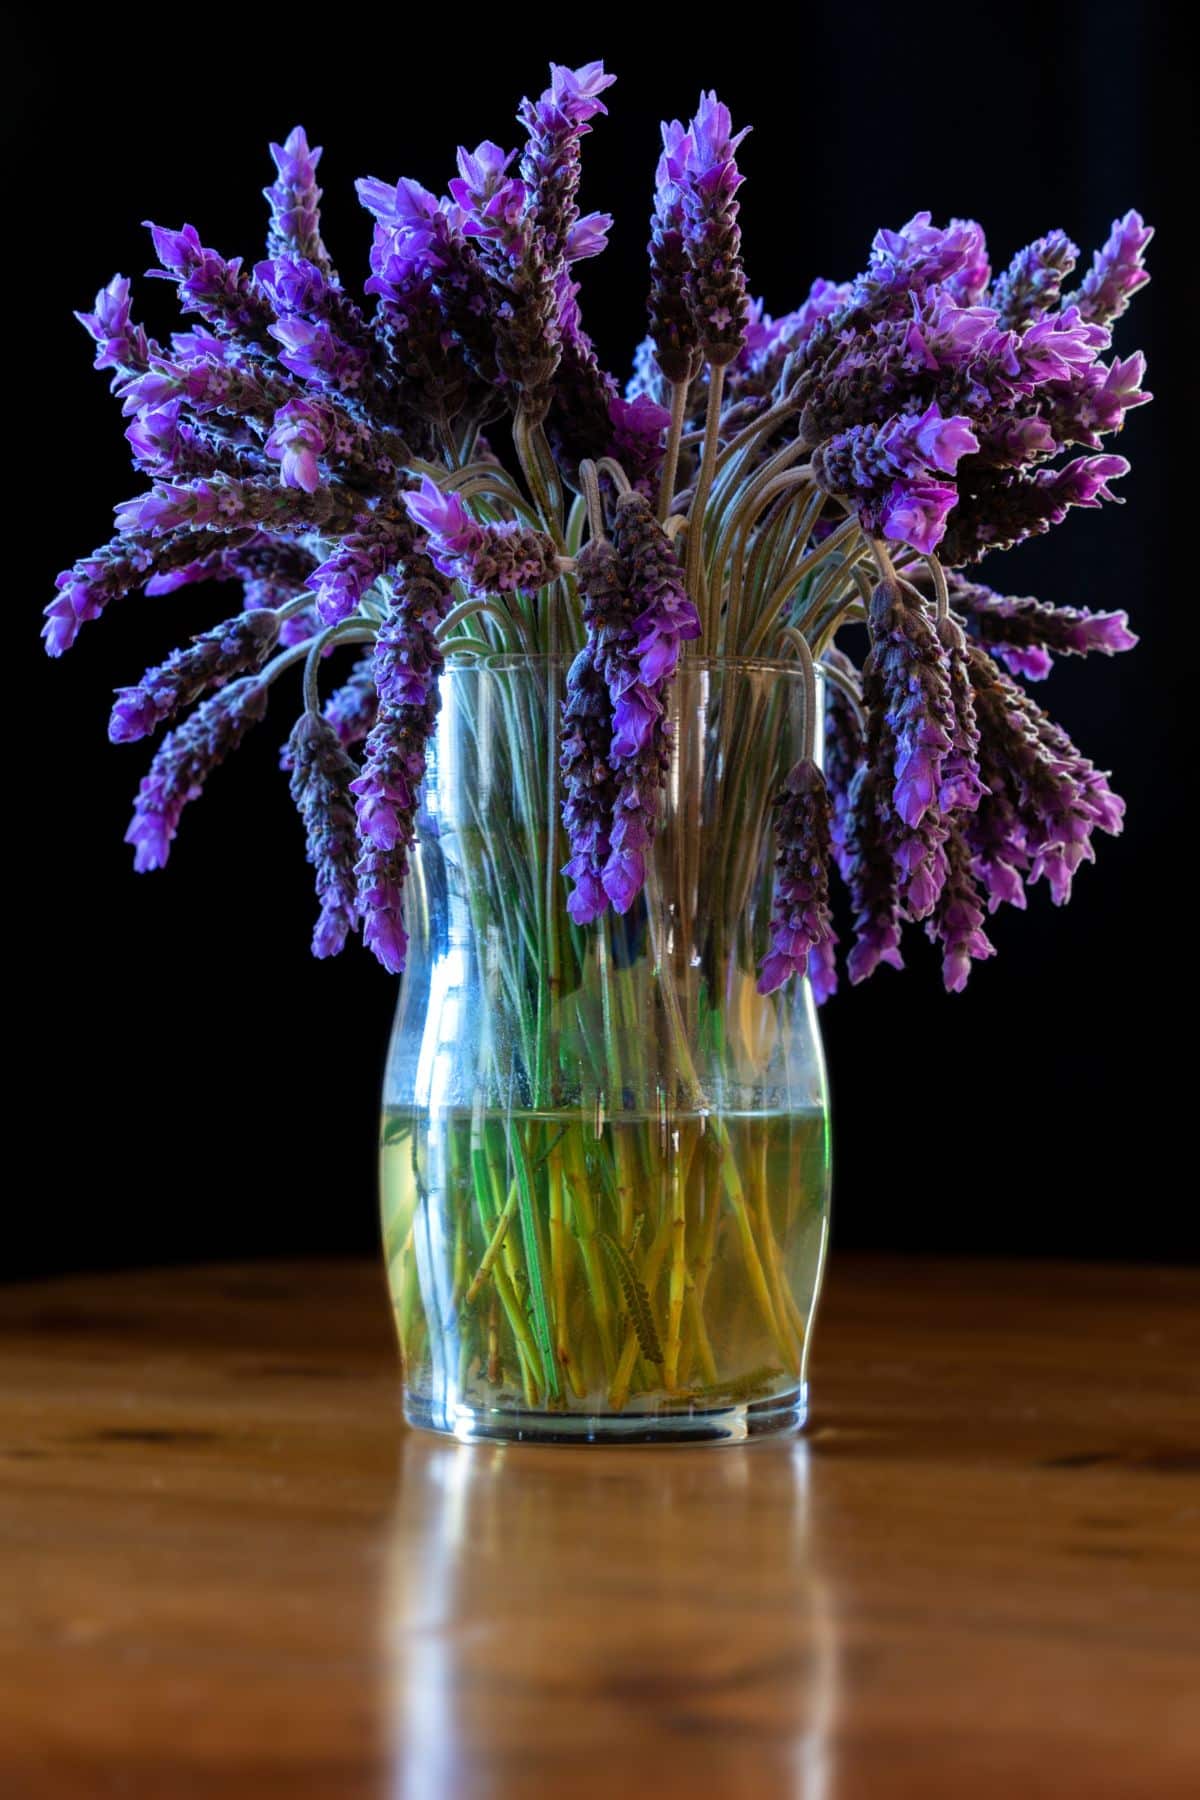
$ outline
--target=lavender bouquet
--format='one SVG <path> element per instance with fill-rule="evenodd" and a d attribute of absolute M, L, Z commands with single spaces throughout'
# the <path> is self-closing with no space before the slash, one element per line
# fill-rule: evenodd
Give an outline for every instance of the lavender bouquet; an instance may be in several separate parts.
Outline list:
<path fill-rule="evenodd" d="M 1058 656 L 1121 652 L 1135 644 L 1125 616 L 1008 596 L 973 578 L 975 563 L 1107 499 L 1128 465 L 1102 445 L 1146 395 L 1141 354 L 1107 359 L 1113 325 L 1143 282 L 1149 230 L 1129 212 L 1078 280 L 1076 247 L 1056 229 L 993 273 L 979 225 L 917 216 L 875 236 L 865 270 L 847 283 L 817 279 L 796 309 L 774 317 L 747 290 L 737 220 L 742 138 L 714 93 L 663 130 L 649 241 L 649 330 L 624 389 L 601 364 L 582 323 L 577 265 L 603 251 L 610 217 L 579 210 L 581 150 L 613 78 L 595 63 L 551 70 L 550 87 L 520 107 L 521 149 L 462 148 L 445 196 L 407 179 L 357 183 L 372 226 L 369 276 L 358 293 L 342 282 L 321 236 L 316 151 L 298 127 L 273 154 L 266 258 L 250 266 L 205 247 L 194 227 L 150 227 L 160 277 L 175 283 L 186 326 L 159 343 L 134 321 L 130 282 L 117 275 L 81 317 L 120 401 L 144 491 L 118 508 L 116 536 L 59 576 L 44 635 L 55 657 L 113 601 L 201 582 L 238 584 L 238 610 L 116 695 L 109 736 L 123 744 L 169 726 L 138 792 L 129 837 L 139 871 L 163 867 L 187 805 L 265 711 L 279 676 L 303 666 L 302 709 L 282 756 L 316 879 L 315 955 L 333 956 L 356 932 L 388 971 L 407 973 L 384 1114 L 385 1242 L 414 1418 L 471 1435 L 480 1419 L 611 1420 L 796 1419 L 825 1238 L 829 1143 L 814 1013 L 839 979 L 830 882 L 845 888 L 851 984 L 900 959 L 904 927 L 923 924 L 953 991 L 992 950 L 985 919 L 1043 877 L 1061 904 L 1098 831 L 1119 832 L 1123 802 L 1029 693 Z M 867 628 L 860 667 L 837 640 L 844 626 Z"/>

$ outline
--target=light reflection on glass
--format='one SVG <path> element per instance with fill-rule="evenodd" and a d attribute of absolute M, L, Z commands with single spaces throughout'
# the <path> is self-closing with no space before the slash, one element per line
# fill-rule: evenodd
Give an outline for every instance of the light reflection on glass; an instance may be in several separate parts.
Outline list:
<path fill-rule="evenodd" d="M 533 1451 L 520 1447 L 460 1446 L 412 1433 L 405 1437 L 380 1613 L 393 1800 L 506 1792 L 505 1777 L 534 1757 L 547 1793 L 570 1793 L 572 1773 L 606 1765 L 614 1791 L 655 1791 L 683 1750 L 695 1793 L 734 1791 L 751 1740 L 799 1800 L 832 1800 L 839 1701 L 838 1615 L 810 1502 L 810 1452 L 803 1442 L 725 1451 Z"/>

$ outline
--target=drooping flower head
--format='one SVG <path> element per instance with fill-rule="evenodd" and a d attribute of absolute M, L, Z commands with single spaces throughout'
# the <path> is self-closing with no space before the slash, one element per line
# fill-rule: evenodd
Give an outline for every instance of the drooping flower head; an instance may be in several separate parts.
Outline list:
<path fill-rule="evenodd" d="M 429 553 L 438 569 L 449 578 L 460 580 L 471 594 L 482 595 L 515 591 L 534 592 L 556 577 L 559 565 L 556 547 L 546 535 L 512 520 L 484 527 L 472 518 L 457 492 L 444 489 L 426 475 L 419 490 L 407 491 L 402 497 L 410 518 L 428 534 Z"/>
<path fill-rule="evenodd" d="M 400 973 L 405 963 L 407 936 L 403 921 L 403 898 L 428 747 L 439 710 L 438 681 L 444 662 L 435 631 L 451 605 L 451 589 L 429 557 L 410 542 L 400 563 L 391 610 L 379 630 L 374 651 L 374 669 L 378 700 L 376 720 L 366 739 L 362 772 L 349 786 L 355 797 L 360 854 L 356 864 L 357 900 L 366 945 L 389 972 Z"/>
<path fill-rule="evenodd" d="M 775 829 L 776 854 L 775 902 L 772 916 L 770 949 L 761 966 L 757 991 L 769 995 L 794 976 L 810 975 L 818 1003 L 829 997 L 837 983 L 832 951 L 837 940 L 831 922 L 828 887 L 831 855 L 829 798 L 823 776 L 811 760 L 801 761 L 789 772 L 783 793 L 777 799 Z"/>
<path fill-rule="evenodd" d="M 328 723 L 305 710 L 293 730 L 287 748 L 291 793 L 305 826 L 307 859 L 314 869 L 320 911 L 312 938 L 312 953 L 320 959 L 338 954 L 357 923 L 356 840 L 355 815 L 350 785 L 356 771 L 335 730 Z"/>
<path fill-rule="evenodd" d="M 136 686 L 118 690 L 110 721 L 109 736 L 114 743 L 134 741 L 152 733 L 162 723 L 196 701 L 211 688 L 223 685 L 235 676 L 260 669 L 279 637 L 280 621 L 275 613 L 261 610 L 246 613 L 194 638 L 190 647 L 173 651 L 164 664 L 147 672 Z"/>
<path fill-rule="evenodd" d="M 1126 611 L 1094 612 L 1087 609 L 1051 605 L 1026 596 L 1003 596 L 983 585 L 969 582 L 959 575 L 951 578 L 952 603 L 963 613 L 970 634 L 1014 673 L 1036 681 L 1050 674 L 1053 656 L 1081 656 L 1097 653 L 1109 656 L 1135 648 L 1139 638 L 1129 630 Z"/>
<path fill-rule="evenodd" d="M 612 734 L 609 759 L 617 780 L 609 856 L 601 874 L 604 890 L 617 912 L 627 912 L 645 883 L 645 857 L 656 832 L 660 791 L 671 756 L 667 696 L 683 644 L 699 636 L 698 615 L 686 591 L 681 567 L 648 499 L 635 491 L 622 495 L 616 506 L 615 543 L 619 560 L 621 597 L 616 615 L 597 630 L 595 618 L 589 620 L 589 631 L 607 684 L 612 708 Z"/>
<path fill-rule="evenodd" d="M 140 785 L 134 815 L 124 840 L 135 847 L 135 869 L 144 872 L 164 867 L 185 806 L 200 795 L 208 775 L 239 745 L 246 732 L 266 715 L 269 688 L 256 677 L 248 676 L 229 684 L 200 705 L 176 730 L 164 739 Z"/>

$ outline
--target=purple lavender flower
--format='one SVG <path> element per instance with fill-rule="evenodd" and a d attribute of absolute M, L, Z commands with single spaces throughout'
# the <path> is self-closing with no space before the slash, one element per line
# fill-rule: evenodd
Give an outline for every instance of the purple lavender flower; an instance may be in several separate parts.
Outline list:
<path fill-rule="evenodd" d="M 407 942 L 402 916 L 402 901 L 427 750 L 439 707 L 437 683 L 444 661 L 434 632 L 451 605 L 451 591 L 428 556 L 407 546 L 397 580 L 393 608 L 379 630 L 373 657 L 379 702 L 377 720 L 367 737 L 362 774 L 350 786 L 356 798 L 358 834 L 362 853 L 356 866 L 359 911 L 363 919 L 364 942 L 393 974 L 403 969 Z"/>
<path fill-rule="evenodd" d="M 227 353 L 220 341 L 196 334 L 189 334 L 198 341 L 185 345 L 178 334 L 173 341 L 173 355 L 153 353 L 150 370 L 120 385 L 124 415 L 131 416 L 180 398 L 197 414 L 231 415 L 269 423 L 284 402 L 296 397 L 296 387 L 268 372 L 263 365 L 235 352 Z"/>
<path fill-rule="evenodd" d="M 669 412 L 642 394 L 629 403 L 615 394 L 609 400 L 608 410 L 612 434 L 612 454 L 621 464 L 634 487 L 645 493 L 650 493 L 662 461 L 665 437 L 670 417 Z"/>
<path fill-rule="evenodd" d="M 608 111 L 598 96 L 617 79 L 605 73 L 602 61 L 586 64 L 575 70 L 551 64 L 551 84 L 535 102 L 523 99 L 518 115 L 528 138 L 520 163 L 521 175 L 531 200 L 534 225 L 546 263 L 553 269 L 584 254 L 595 254 L 595 249 L 570 248 L 578 219 L 577 196 L 580 178 L 581 140 L 591 130 L 590 119 Z"/>
<path fill-rule="evenodd" d="M 983 929 L 984 913 L 976 880 L 973 873 L 971 852 L 962 831 L 956 827 L 950 830 L 946 845 L 947 876 L 936 906 L 926 925 L 927 936 L 943 945 L 943 981 L 948 992 L 960 992 L 966 986 L 972 962 L 995 955 L 995 949 Z"/>
<path fill-rule="evenodd" d="M 902 824 L 915 829 L 930 809 L 936 809 L 944 778 L 944 763 L 952 751 L 956 724 L 947 663 L 935 627 L 922 608 L 898 583 L 882 580 L 873 593 L 870 611 L 872 666 L 876 670 L 889 733 L 893 746 L 893 804 Z"/>
<path fill-rule="evenodd" d="M 1050 383 L 1038 393 L 1038 408 L 1043 416 L 1040 421 L 1049 438 L 1051 450 L 1078 443 L 1099 450 L 1103 437 L 1122 428 L 1127 411 L 1149 402 L 1152 396 L 1139 387 L 1145 373 L 1145 358 L 1140 352 L 1125 359 L 1115 358 L 1110 365 L 1098 363 L 1073 371 L 1068 381 Z"/>
<path fill-rule="evenodd" d="M 986 586 L 970 583 L 956 574 L 951 581 L 952 602 L 964 613 L 967 628 L 978 642 L 1006 663 L 1012 672 L 1037 681 L 1050 673 L 1053 655 L 1116 654 L 1133 648 L 1139 640 L 1129 629 L 1126 611 L 1100 612 L 1043 603 L 1031 597 L 1001 596 Z"/>
<path fill-rule="evenodd" d="M 264 445 L 264 455 L 280 462 L 280 479 L 283 486 L 300 488 L 309 493 L 315 492 L 321 481 L 318 459 L 328 447 L 330 432 L 327 413 L 320 403 L 309 400 L 293 400 L 284 405 L 275 416 L 273 428 Z"/>
<path fill-rule="evenodd" d="M 749 128 L 733 135 L 730 113 L 713 92 L 705 92 L 687 131 L 675 137 L 675 147 L 666 151 L 669 178 L 679 187 L 682 202 L 684 251 L 687 258 L 686 295 L 703 353 L 714 366 L 727 364 L 738 355 L 744 342 L 748 305 L 745 277 L 742 265 L 736 194 L 743 180 L 734 157 Z"/>
<path fill-rule="evenodd" d="M 608 234 L 614 222 L 611 213 L 593 212 L 578 218 L 567 234 L 564 251 L 564 262 L 571 264 L 599 256 L 608 246 Z"/>
<path fill-rule="evenodd" d="M 844 881 L 848 881 L 852 859 L 850 848 L 851 821 L 850 793 L 855 774 L 864 761 L 864 742 L 859 720 L 850 700 L 835 681 L 827 678 L 824 682 L 824 773 L 831 811 L 831 843 L 834 862 Z M 856 690 L 859 685 L 857 671 L 850 658 L 832 644 L 823 652 L 822 663 L 834 667 Z"/>
<path fill-rule="evenodd" d="M 182 533 L 172 541 L 154 541 L 140 533 L 124 532 L 56 577 L 56 598 L 46 607 L 43 634 L 47 653 L 55 658 L 72 646 L 82 625 L 98 618 L 108 604 L 145 585 L 150 592 L 156 580 L 165 581 L 171 571 L 191 564 L 206 545 L 202 534 Z"/>
<path fill-rule="evenodd" d="M 304 381 L 343 395 L 353 395 L 369 376 L 369 357 L 363 346 L 345 340 L 327 320 L 291 316 L 279 320 L 269 326 L 270 334 L 282 347 L 279 359 L 283 366 Z"/>
<path fill-rule="evenodd" d="M 940 285 L 960 305 L 971 306 L 983 295 L 989 272 L 982 228 L 975 221 L 951 220 L 946 228 L 933 226 L 930 213 L 923 210 L 896 231 L 882 229 L 875 235 L 867 271 L 854 282 L 847 305 L 831 317 L 835 331 L 852 323 L 861 324 L 908 314 L 914 296 L 919 298 Z"/>
<path fill-rule="evenodd" d="M 408 935 L 403 923 L 403 889 L 408 857 L 368 846 L 355 864 L 358 910 L 363 921 L 363 939 L 366 946 L 389 973 L 402 974 L 406 962 Z"/>
<path fill-rule="evenodd" d="M 937 637 L 944 655 L 952 722 L 947 723 L 950 746 L 942 761 L 937 796 L 937 809 L 944 816 L 954 813 L 975 811 L 985 793 L 979 770 L 979 735 L 969 671 L 966 642 L 960 625 L 951 617 L 937 621 Z"/>
<path fill-rule="evenodd" d="M 447 577 L 461 581 L 471 594 L 503 593 L 514 590 L 532 593 L 558 577 L 559 567 L 557 549 L 546 535 L 511 520 L 483 527 L 471 518 L 458 493 L 442 489 L 434 479 L 424 476 L 419 491 L 409 491 L 400 496 L 411 519 L 429 535 L 429 553 L 438 569 Z"/>
<path fill-rule="evenodd" d="M 1140 215 L 1131 209 L 1122 219 L 1114 220 L 1110 235 L 1103 247 L 1095 253 L 1092 268 L 1085 278 L 1078 293 L 1070 297 L 1085 319 L 1106 325 L 1126 312 L 1131 296 L 1149 281 L 1150 276 L 1143 266 L 1145 251 L 1153 235 L 1153 228 L 1146 227 Z"/>
<path fill-rule="evenodd" d="M 268 300 L 255 290 L 242 270 L 242 259 L 227 260 L 202 245 L 195 227 L 186 224 L 176 231 L 145 221 L 163 268 L 149 271 L 150 276 L 176 280 L 182 309 L 198 313 L 216 332 L 233 332 L 258 340 L 265 338 L 273 316 Z"/>
<path fill-rule="evenodd" d="M 316 170 L 322 154 L 321 147 L 310 149 L 303 127 L 296 126 L 281 145 L 272 142 L 269 149 L 277 171 L 277 179 L 263 193 L 269 204 L 268 252 L 271 257 L 296 256 L 304 258 L 330 280 L 337 280 L 320 234 L 319 207 L 322 193 L 316 182 Z"/>
<path fill-rule="evenodd" d="M 450 417 L 465 401 L 460 356 L 482 385 L 481 410 L 485 408 L 488 390 L 504 385 L 496 360 L 495 332 L 489 314 L 490 289 L 476 249 L 463 234 L 469 218 L 453 199 L 436 197 L 415 182 L 403 179 L 393 186 L 369 177 L 356 184 L 360 201 L 377 219 L 367 291 L 380 294 L 385 339 L 400 369 L 426 391 L 425 406 Z"/>
<path fill-rule="evenodd" d="M 663 151 L 656 172 L 655 199 L 648 250 L 652 280 L 648 300 L 650 336 L 658 369 L 668 382 L 689 382 L 699 368 L 701 357 L 698 329 L 687 290 L 688 262 L 684 239 L 685 219 L 682 178 L 692 148 L 684 128 L 678 121 L 662 124 Z"/>
<path fill-rule="evenodd" d="M 1079 255 L 1078 249 L 1062 230 L 1055 230 L 1019 251 L 1006 269 L 993 283 L 988 303 L 997 311 L 999 325 L 1006 329 L 1021 330 L 1055 307 L 1059 300 L 1063 282 L 1074 267 Z"/>
<path fill-rule="evenodd" d="M 212 479 L 156 483 L 153 489 L 115 509 L 119 532 L 143 532 L 155 538 L 186 526 L 198 531 L 225 532 L 260 526 L 284 531 L 324 526 L 345 528 L 352 516 L 353 494 L 343 489 L 323 486 L 311 493 L 281 488 L 272 482 L 242 481 L 215 475 Z"/>
<path fill-rule="evenodd" d="M 184 416 L 183 401 L 176 399 L 156 408 L 149 408 L 138 414 L 124 433 L 138 468 L 155 477 L 178 478 L 224 473 L 236 476 L 249 476 L 256 472 L 256 463 L 252 454 L 207 431 Z"/>
<path fill-rule="evenodd" d="M 882 766 L 881 715 L 874 711 L 868 715 L 875 729 L 868 733 L 867 751 L 854 776 L 849 793 L 848 830 L 843 855 L 856 935 L 847 960 L 847 972 L 852 985 L 859 984 L 885 963 L 899 970 L 904 966 L 900 951 L 901 909 L 896 867 L 886 838 L 887 774 Z"/>
<path fill-rule="evenodd" d="M 671 543 L 655 517 L 651 503 L 644 495 L 630 492 L 619 499 L 616 509 L 615 535 L 630 597 L 640 607 L 632 622 L 635 685 L 652 690 L 659 700 L 676 671 L 682 644 L 700 637 L 699 615 L 687 593 L 682 570 Z M 614 729 L 620 733 L 619 715 L 614 717 Z"/>
<path fill-rule="evenodd" d="M 233 676 L 259 670 L 279 637 L 279 621 L 274 613 L 261 611 L 244 613 L 193 639 L 189 647 L 173 651 L 164 664 L 148 671 L 137 685 L 118 690 L 110 721 L 109 736 L 114 743 L 134 741 L 152 733 L 163 722 L 201 697 L 208 689 L 226 684 Z"/>
<path fill-rule="evenodd" d="M 894 415 L 882 424 L 856 426 L 819 446 L 813 457 L 814 475 L 829 493 L 855 495 L 864 530 L 930 553 L 942 537 L 947 516 L 957 500 L 957 488 L 936 478 L 936 472 L 952 474 L 961 458 L 978 448 L 978 441 L 965 417 L 944 418 L 935 403 L 923 412 Z"/>
<path fill-rule="evenodd" d="M 306 583 L 316 596 L 316 610 L 323 624 L 335 625 L 355 612 L 373 585 L 395 565 L 408 536 L 405 522 L 388 511 L 374 514 L 364 513 L 355 522 L 355 527 L 340 538 L 331 554 L 313 570 Z"/>
<path fill-rule="evenodd" d="M 617 779 L 609 855 L 602 872 L 603 889 L 618 912 L 627 912 L 645 882 L 645 855 L 655 834 L 659 793 L 670 761 L 670 731 L 665 698 L 677 665 L 682 643 L 699 635 L 699 617 L 687 594 L 680 565 L 647 497 L 631 491 L 617 501 L 614 544 L 620 561 L 622 598 L 614 617 L 603 618 L 593 607 L 584 613 L 612 704 L 612 734 L 609 758 Z"/>
<path fill-rule="evenodd" d="M 793 357 L 804 348 L 821 322 L 845 308 L 851 296 L 851 284 L 838 284 L 819 278 L 813 282 L 807 300 L 793 312 L 774 319 L 759 300 L 749 301 L 745 344 L 726 376 L 730 391 L 737 399 L 771 396 L 779 383 L 786 382 L 785 368 Z"/>
<path fill-rule="evenodd" d="M 335 733 L 343 748 L 349 749 L 366 737 L 376 721 L 378 710 L 378 693 L 375 683 L 374 656 L 371 650 L 361 656 L 347 680 L 330 696 L 323 709 L 323 718 Z"/>
<path fill-rule="evenodd" d="M 151 355 L 157 353 L 158 347 L 149 340 L 143 328 L 131 320 L 131 284 L 127 278 L 117 274 L 96 296 L 94 313 L 75 312 L 75 316 L 98 346 L 94 366 L 98 369 L 111 368 L 114 372 L 114 384 L 146 372 L 149 368 Z"/>
<path fill-rule="evenodd" d="M 246 732 L 265 716 L 269 689 L 256 677 L 245 677 L 219 690 L 164 739 L 139 787 L 134 816 L 124 840 L 135 847 L 135 867 L 140 873 L 165 866 L 184 806 L 200 796 L 207 776 L 239 745 Z"/>
<path fill-rule="evenodd" d="M 277 315 L 321 316 L 333 302 L 334 292 L 321 269 L 314 263 L 300 256 L 281 253 L 257 263 L 254 269 L 255 280 L 266 295 Z"/>
<path fill-rule="evenodd" d="M 318 959 L 338 954 L 357 922 L 357 885 L 355 867 L 357 848 L 355 813 L 350 787 L 356 769 L 330 725 L 306 711 L 299 719 L 289 738 L 287 757 L 291 771 L 290 791 L 306 827 L 307 859 L 314 869 L 320 910 L 312 941 L 312 952 Z"/>
<path fill-rule="evenodd" d="M 463 212 L 463 235 L 474 241 L 489 288 L 497 363 L 502 374 L 519 390 L 524 411 L 535 420 L 543 416 L 550 400 L 549 385 L 559 358 L 555 261 L 548 260 L 537 224 L 535 197 L 523 180 L 506 173 L 516 153 L 507 153 L 488 140 L 470 152 L 461 147 L 458 153 L 459 176 L 450 183 L 451 194 Z"/>
<path fill-rule="evenodd" d="M 579 652 L 569 671 L 559 739 L 560 768 L 563 786 L 562 818 L 572 856 L 561 871 L 575 884 L 567 900 L 568 913 L 577 926 L 589 924 L 605 910 L 608 902 L 602 875 L 609 858 L 617 785 L 610 759 L 612 738 L 611 702 L 595 644 L 589 643 Z M 592 540 L 580 554 L 577 577 L 586 604 L 610 591 L 620 604 L 620 569 L 615 550 L 607 539 Z"/>
<path fill-rule="evenodd" d="M 1045 876 L 1056 905 L 1068 900 L 1073 876 L 1083 861 L 1095 859 L 1090 840 L 1097 827 L 1113 836 L 1122 830 L 1124 803 L 1108 788 L 1106 780 L 1048 717 L 978 646 L 970 645 L 968 655 L 981 738 L 982 775 L 991 792 L 968 833 L 980 875 L 996 903 L 1011 898 L 1011 875 L 1023 872 L 1029 884 Z"/>
<path fill-rule="evenodd" d="M 1118 500 L 1107 484 L 1128 472 L 1129 462 L 1118 456 L 1102 455 L 1078 458 L 1063 467 L 1026 474 L 1022 471 L 973 469 L 965 480 L 961 472 L 958 481 L 958 502 L 948 519 L 940 553 L 947 566 L 958 566 L 977 559 L 991 550 L 1006 549 L 1063 521 L 1072 506 L 1097 508 L 1102 502 Z"/>
<path fill-rule="evenodd" d="M 819 1004 L 837 985 L 832 951 L 836 941 L 831 922 L 828 893 L 830 845 L 830 801 L 823 777 L 812 761 L 801 761 L 789 772 L 784 789 L 777 802 L 775 902 L 771 922 L 771 947 L 761 965 L 757 988 L 762 995 L 773 992 L 794 976 L 809 973 Z"/>

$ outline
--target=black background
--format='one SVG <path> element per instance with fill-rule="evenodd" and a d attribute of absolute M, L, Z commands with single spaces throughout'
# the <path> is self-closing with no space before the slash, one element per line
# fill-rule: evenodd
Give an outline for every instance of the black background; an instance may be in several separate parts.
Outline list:
<path fill-rule="evenodd" d="M 275 760 L 286 704 L 190 810 L 167 872 L 135 878 L 121 837 L 148 748 L 107 746 L 108 693 L 216 617 L 225 597 L 204 588 L 120 604 L 57 665 L 40 657 L 35 634 L 56 571 L 109 535 L 112 504 L 136 491 L 114 405 L 72 315 L 116 269 L 139 277 L 151 259 L 141 219 L 193 224 L 224 254 L 261 255 L 268 143 L 298 121 L 324 146 L 325 235 L 346 278 L 365 273 L 370 224 L 353 197 L 355 176 L 408 174 L 443 189 L 457 140 L 517 140 L 516 101 L 545 84 L 545 63 L 604 55 L 620 79 L 586 148 L 584 204 L 618 215 L 607 256 L 585 268 L 585 318 L 609 365 L 622 371 L 643 328 L 644 248 L 659 117 L 689 113 L 704 82 L 756 129 L 744 148 L 743 229 L 751 283 L 776 313 L 795 305 L 816 273 L 844 279 L 862 266 L 875 227 L 899 224 L 919 207 L 982 219 L 997 267 L 1029 238 L 1061 225 L 1089 252 L 1131 204 L 1161 227 L 1151 252 L 1154 281 L 1119 328 L 1118 348 L 1145 347 L 1157 403 L 1134 414 L 1118 448 L 1133 460 L 1124 507 L 1083 515 L 984 571 L 1003 590 L 1130 612 L 1143 644 L 1130 657 L 1062 667 L 1039 694 L 1130 802 L 1129 829 L 1080 875 L 1070 908 L 1056 912 L 1040 887 L 1023 917 L 1007 910 L 993 922 L 1000 956 L 977 970 L 964 997 L 942 995 L 933 952 L 913 934 L 908 970 L 842 993 L 824 1013 L 837 1124 L 837 1240 L 845 1246 L 1162 1258 L 1195 1252 L 1193 1183 L 1174 1159 L 1192 1012 L 1183 998 L 1192 903 L 1171 868 L 1183 838 L 1176 780 L 1196 570 L 1173 581 L 1171 537 L 1191 524 L 1168 504 L 1168 433 L 1181 430 L 1185 377 L 1167 341 L 1189 295 L 1181 241 L 1166 212 L 1174 94 L 1165 8 L 1055 4 L 906 9 L 810 4 L 798 9 L 706 10 L 709 22 L 648 43 L 638 13 L 600 7 L 586 29 L 515 11 L 425 14 L 422 47 L 407 40 L 398 14 L 356 10 L 287 28 L 277 10 L 217 15 L 174 43 L 113 20 L 90 44 L 18 27 L 5 98 L 10 221 L 7 596 L 10 1052 L 16 1072 L 10 1191 L 0 1272 L 372 1247 L 377 1090 L 396 987 L 360 949 L 321 965 L 306 954 L 313 910 L 300 830 Z M 172 322 L 170 285 L 141 282 L 138 316 L 160 333 Z"/>

